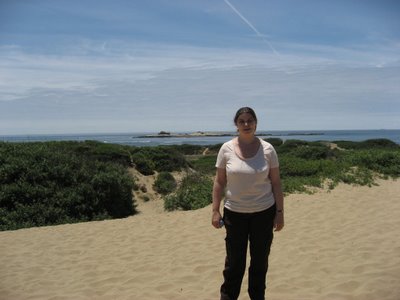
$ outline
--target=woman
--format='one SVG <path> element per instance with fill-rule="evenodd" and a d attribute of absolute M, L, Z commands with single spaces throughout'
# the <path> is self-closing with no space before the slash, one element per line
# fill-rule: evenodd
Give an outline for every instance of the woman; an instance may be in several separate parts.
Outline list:
<path fill-rule="evenodd" d="M 273 237 L 273 229 L 278 232 L 284 227 L 283 204 L 283 197 L 280 180 L 278 158 L 273 146 L 255 136 L 257 124 L 257 118 L 254 110 L 248 107 L 243 107 L 238 110 L 234 118 L 234 122 L 238 131 L 238 136 L 223 144 L 218 154 L 216 165 L 217 169 L 213 187 L 212 224 L 215 228 L 220 228 L 224 223 L 226 230 L 226 254 L 225 267 L 223 272 L 224 281 L 221 287 L 221 300 L 232 300 L 238 298 L 246 265 L 246 258 L 248 241 L 251 260 L 248 275 L 248 293 L 252 300 L 265 299 L 266 277 L 268 266 L 268 258 Z M 226 188 L 223 219 L 220 212 L 220 205 L 223 193 Z"/>

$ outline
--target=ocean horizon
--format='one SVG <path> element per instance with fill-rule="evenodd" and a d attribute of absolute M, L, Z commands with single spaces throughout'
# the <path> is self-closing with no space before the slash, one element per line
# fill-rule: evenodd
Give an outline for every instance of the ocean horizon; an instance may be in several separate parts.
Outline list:
<path fill-rule="evenodd" d="M 158 132 L 136 132 L 114 133 L 76 133 L 54 134 L 29 134 L 7 135 L 0 135 L 0 141 L 7 142 L 33 142 L 56 141 L 81 141 L 92 140 L 107 143 L 120 144 L 134 146 L 149 146 L 190 144 L 199 145 L 213 145 L 223 143 L 231 139 L 237 134 L 233 131 L 187 131 L 185 132 L 171 132 L 171 136 L 162 137 L 158 136 Z M 358 142 L 370 139 L 388 139 L 400 145 L 400 129 L 376 129 L 374 130 L 282 130 L 258 131 L 257 134 L 260 138 L 279 138 L 283 140 L 294 139 L 309 141 L 337 141 L 341 140 Z M 205 133 L 211 133 L 214 135 L 208 135 L 200 136 L 191 134 L 200 132 Z"/>

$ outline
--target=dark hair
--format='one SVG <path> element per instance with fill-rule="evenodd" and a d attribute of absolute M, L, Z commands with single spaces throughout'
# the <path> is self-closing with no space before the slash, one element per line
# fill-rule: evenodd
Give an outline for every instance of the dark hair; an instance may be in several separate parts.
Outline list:
<path fill-rule="evenodd" d="M 237 123 L 237 121 L 240 115 L 244 113 L 249 113 L 254 119 L 257 124 L 257 118 L 255 113 L 253 109 L 249 107 L 242 107 L 237 111 L 235 115 L 234 120 L 235 126 Z"/>

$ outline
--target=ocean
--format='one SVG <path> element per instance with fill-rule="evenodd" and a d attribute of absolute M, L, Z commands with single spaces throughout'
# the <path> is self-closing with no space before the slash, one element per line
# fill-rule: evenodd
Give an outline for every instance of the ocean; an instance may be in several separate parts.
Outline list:
<path fill-rule="evenodd" d="M 181 145 L 179 144 L 209 145 L 220 144 L 232 139 L 232 136 L 205 136 L 175 137 L 142 137 L 156 133 L 102 133 L 88 134 L 63 134 L 53 135 L 49 134 L 43 135 L 0 135 L 0 141 L 9 142 L 25 142 L 48 141 L 78 141 L 93 140 L 107 143 L 120 144 L 134 146 Z M 370 139 L 374 139 L 383 138 L 391 140 L 400 145 L 400 130 L 310 130 L 308 131 L 261 131 L 256 134 L 262 138 L 279 138 L 283 140 L 294 139 L 309 141 L 336 141 L 340 140 L 353 141 L 362 141 Z M 234 132 L 221 132 L 221 134 L 230 134 L 234 135 Z"/>

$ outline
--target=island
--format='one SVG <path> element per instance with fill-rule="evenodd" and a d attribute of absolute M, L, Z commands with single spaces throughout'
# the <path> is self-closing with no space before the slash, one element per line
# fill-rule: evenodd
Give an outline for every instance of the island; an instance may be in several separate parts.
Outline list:
<path fill-rule="evenodd" d="M 151 134 L 139 136 L 136 138 L 183 138 L 188 137 L 186 138 L 193 137 L 215 137 L 230 136 L 234 136 L 237 134 L 235 133 L 215 132 L 207 132 L 199 131 L 191 133 L 172 133 L 164 131 L 160 131 L 159 133 L 155 134 Z"/>
<path fill-rule="evenodd" d="M 160 131 L 160 133 L 137 136 L 134 138 L 180 138 L 203 137 L 216 137 L 233 136 L 237 136 L 237 132 L 216 132 L 198 131 L 190 133 L 173 133 L 166 131 Z M 296 136 L 317 135 L 324 135 L 324 132 L 302 132 L 274 133 L 259 132 L 257 135 L 260 136 Z"/>

